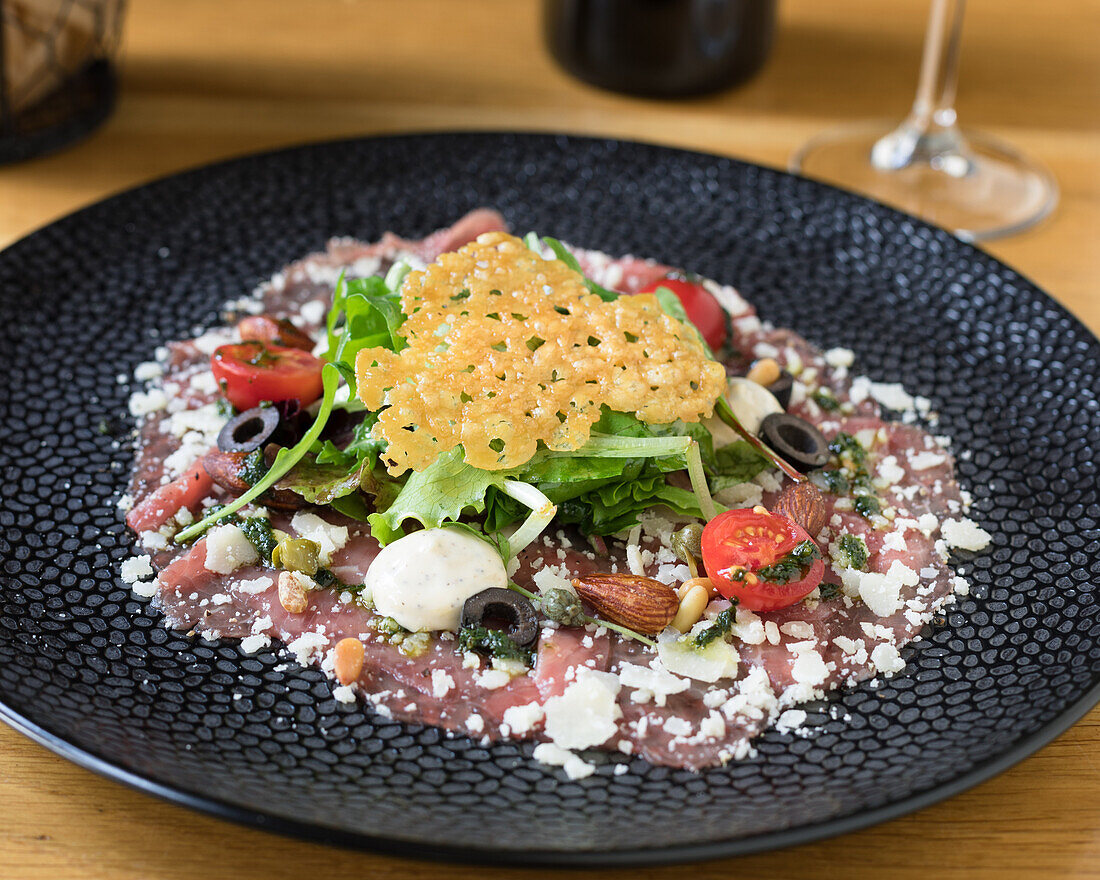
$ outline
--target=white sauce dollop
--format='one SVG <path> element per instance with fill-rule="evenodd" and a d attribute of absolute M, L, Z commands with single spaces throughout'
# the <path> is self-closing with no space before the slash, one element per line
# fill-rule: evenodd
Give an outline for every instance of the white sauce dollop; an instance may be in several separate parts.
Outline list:
<path fill-rule="evenodd" d="M 409 631 L 457 631 L 460 627 L 461 610 L 466 599 L 487 588 L 507 586 L 508 578 L 501 556 L 489 543 L 459 529 L 435 528 L 415 532 L 386 546 L 370 565 L 365 580 L 378 613 L 392 618 Z"/>

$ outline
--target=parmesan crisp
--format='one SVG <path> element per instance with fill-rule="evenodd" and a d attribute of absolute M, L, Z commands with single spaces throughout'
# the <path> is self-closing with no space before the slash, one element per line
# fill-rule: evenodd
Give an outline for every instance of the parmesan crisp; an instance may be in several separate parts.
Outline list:
<path fill-rule="evenodd" d="M 442 453 L 462 445 L 467 463 L 487 471 L 519 467 L 532 458 L 540 440 L 551 450 L 570 451 L 585 445 L 603 404 L 654 425 L 707 418 L 727 385 L 724 367 L 708 357 L 694 329 L 665 314 L 653 294 L 626 295 L 607 303 L 588 290 L 582 276 L 557 259 L 545 260 L 516 237 L 494 231 L 408 275 L 401 290 L 407 348 L 398 353 L 381 348 L 363 349 L 357 357 L 358 396 L 370 410 L 381 410 L 373 435 L 389 443 L 385 456 L 390 474 L 424 470 Z"/>

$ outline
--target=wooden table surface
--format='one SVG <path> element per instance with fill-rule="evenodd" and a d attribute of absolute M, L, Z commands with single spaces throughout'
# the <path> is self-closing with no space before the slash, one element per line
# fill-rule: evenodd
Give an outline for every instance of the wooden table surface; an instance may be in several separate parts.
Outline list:
<path fill-rule="evenodd" d="M 93 138 L 59 155 L 0 169 L 0 246 L 95 199 L 161 175 L 217 159 L 304 141 L 371 133 L 462 128 L 557 130 L 635 138 L 713 151 L 782 167 L 793 149 L 825 126 L 859 117 L 896 117 L 908 109 L 928 3 L 917 0 L 783 0 L 776 49 L 761 76 L 737 90 L 706 99 L 660 103 L 602 93 L 570 79 L 554 66 L 540 44 L 536 0 L 130 0 L 120 103 L 114 117 Z M 1026 273 L 1096 330 L 1100 328 L 1100 2 L 1065 0 L 1055 5 L 1015 0 L 978 0 L 967 13 L 958 110 L 964 123 L 999 134 L 1049 163 L 1063 189 L 1056 215 L 1034 231 L 990 245 L 991 252 Z M 156 800 L 80 770 L 0 724 L 0 878 L 275 878 L 344 876 L 426 878 L 515 877 L 524 872 L 434 865 L 310 845 L 227 824 Z M 601 876 L 659 878 L 688 873 L 696 877 L 947 878 L 1100 876 L 1100 710 L 1095 710 L 1059 739 L 1008 772 L 942 804 L 859 833 L 794 849 L 694 867 L 602 872 Z"/>

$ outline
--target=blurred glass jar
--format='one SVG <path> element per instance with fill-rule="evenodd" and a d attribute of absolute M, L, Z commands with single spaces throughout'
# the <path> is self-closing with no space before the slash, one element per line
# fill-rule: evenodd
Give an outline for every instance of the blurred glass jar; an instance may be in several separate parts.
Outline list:
<path fill-rule="evenodd" d="M 546 41 L 553 56 L 568 72 L 594 85 L 611 90 L 654 97 L 672 97 L 701 94 L 723 89 L 749 78 L 761 67 L 771 48 L 774 29 L 776 0 L 544 0 L 544 25 Z"/>
<path fill-rule="evenodd" d="M 0 0 L 0 162 L 18 161 L 57 150 L 87 135 L 105 120 L 113 109 L 117 86 L 114 63 L 120 39 L 125 0 Z"/>

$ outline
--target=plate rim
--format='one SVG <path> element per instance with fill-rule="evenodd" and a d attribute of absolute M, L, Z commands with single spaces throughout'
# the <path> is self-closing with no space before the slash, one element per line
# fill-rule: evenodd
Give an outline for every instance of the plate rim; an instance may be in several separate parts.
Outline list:
<path fill-rule="evenodd" d="M 436 862 L 526 867 L 633 867 L 707 861 L 797 846 L 864 829 L 922 810 L 981 784 L 1026 759 L 1064 733 L 1100 702 L 1099 676 L 1089 688 L 1044 725 L 1013 743 L 1010 747 L 959 776 L 890 803 L 826 821 L 746 837 L 659 847 L 600 850 L 503 850 L 432 843 L 342 830 L 315 822 L 298 820 L 236 804 L 124 768 L 30 720 L 0 698 L 0 721 L 67 761 L 132 789 L 209 816 L 307 842 L 341 846 L 362 851 Z M 1032 279 L 998 257 L 940 227 L 870 197 L 781 168 L 726 155 L 647 140 L 536 129 L 527 130 L 454 128 L 444 130 L 406 131 L 315 140 L 248 152 L 167 172 L 105 196 L 40 225 L 0 249 L 0 261 L 55 226 L 79 221 L 84 215 L 164 182 L 303 151 L 388 140 L 443 140 L 456 137 L 514 138 L 634 146 L 732 163 L 804 182 L 875 206 L 950 239 L 952 244 L 1002 267 L 1039 294 L 1099 347 L 1100 338 L 1076 315 Z"/>

